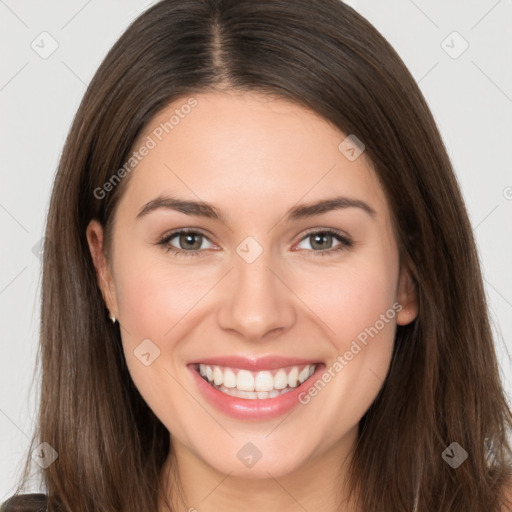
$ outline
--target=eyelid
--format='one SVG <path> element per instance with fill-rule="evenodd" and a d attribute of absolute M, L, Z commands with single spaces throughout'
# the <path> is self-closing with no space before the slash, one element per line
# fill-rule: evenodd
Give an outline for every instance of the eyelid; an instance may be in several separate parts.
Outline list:
<path fill-rule="evenodd" d="M 169 244 L 170 240 L 182 234 L 197 234 L 201 235 L 214 245 L 218 245 L 210 239 L 210 235 L 206 235 L 202 228 L 190 227 L 173 229 L 160 237 L 156 244 L 164 247 L 167 251 L 171 251 L 178 255 L 189 256 L 197 256 L 206 251 L 205 249 L 200 249 L 188 251 L 174 247 Z M 335 253 L 339 250 L 351 248 L 354 243 L 351 237 L 347 234 L 337 228 L 315 227 L 303 232 L 294 247 L 300 243 L 310 235 L 320 233 L 327 233 L 333 235 L 340 242 L 340 246 L 322 251 L 306 250 L 307 253 L 319 255 L 324 255 L 330 253 Z"/>
<path fill-rule="evenodd" d="M 156 245 L 162 245 L 166 246 L 170 240 L 182 234 L 197 234 L 201 235 L 206 239 L 213 245 L 218 246 L 216 243 L 211 240 L 211 235 L 200 228 L 192 227 L 186 227 L 182 228 L 178 228 L 169 231 L 157 239 Z M 186 252 L 192 254 L 195 252 L 204 252 L 204 250 L 189 251 L 185 251 L 180 249 L 174 248 L 178 251 Z"/>
<path fill-rule="evenodd" d="M 332 233 L 337 235 L 344 239 L 348 242 L 352 242 L 351 236 L 344 232 L 335 228 L 321 227 L 319 228 L 311 228 L 301 234 L 299 241 L 301 241 L 309 235 L 317 233 Z"/>
<path fill-rule="evenodd" d="M 302 234 L 300 239 L 294 247 L 310 236 L 316 234 L 329 234 L 339 242 L 339 245 L 333 248 L 315 251 L 316 250 L 306 250 L 306 254 L 311 257 L 337 254 L 338 252 L 352 248 L 354 246 L 354 242 L 351 236 L 340 230 L 335 228 L 320 227 L 320 228 L 315 227 L 308 230 Z"/>

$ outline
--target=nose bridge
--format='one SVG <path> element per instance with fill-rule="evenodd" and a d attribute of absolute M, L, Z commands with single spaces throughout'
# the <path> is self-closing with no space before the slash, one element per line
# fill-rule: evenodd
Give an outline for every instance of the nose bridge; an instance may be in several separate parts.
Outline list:
<path fill-rule="evenodd" d="M 233 257 L 234 268 L 230 275 L 226 298 L 220 308 L 218 319 L 221 328 L 236 331 L 246 339 L 256 340 L 263 339 L 268 332 L 279 329 L 288 330 L 295 320 L 295 313 L 290 291 L 275 274 L 274 267 L 271 250 L 264 250 L 260 244 L 256 245 L 254 241 L 245 239 L 237 248 L 237 253 Z"/>

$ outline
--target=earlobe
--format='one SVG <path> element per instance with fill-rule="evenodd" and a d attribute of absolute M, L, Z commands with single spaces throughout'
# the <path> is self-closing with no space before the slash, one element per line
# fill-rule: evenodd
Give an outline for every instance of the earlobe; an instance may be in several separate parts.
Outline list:
<path fill-rule="evenodd" d="M 104 251 L 104 243 L 103 228 L 100 222 L 93 218 L 86 229 L 86 235 L 89 248 L 97 276 L 98 284 L 104 299 L 107 308 L 112 316 L 118 317 L 118 312 L 115 296 L 115 291 L 114 282 L 109 267 L 107 258 Z"/>
<path fill-rule="evenodd" d="M 403 265 L 400 274 L 397 296 L 397 301 L 401 304 L 402 308 L 397 315 L 397 325 L 407 325 L 416 319 L 418 314 L 418 292 L 416 282 L 409 267 L 407 265 Z"/>

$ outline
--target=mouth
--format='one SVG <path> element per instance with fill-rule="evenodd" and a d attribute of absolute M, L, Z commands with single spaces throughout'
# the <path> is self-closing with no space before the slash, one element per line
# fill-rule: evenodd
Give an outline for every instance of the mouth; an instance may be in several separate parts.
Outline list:
<path fill-rule="evenodd" d="M 216 358 L 194 362 L 187 365 L 200 394 L 207 403 L 226 415 L 239 420 L 268 420 L 285 414 L 302 403 L 299 399 L 320 376 L 326 365 L 319 361 L 309 361 L 295 358 L 267 357 L 256 360 L 234 357 Z"/>
<path fill-rule="evenodd" d="M 293 390 L 302 384 L 314 374 L 318 364 L 314 363 L 303 365 L 294 365 L 271 370 L 256 371 L 216 365 L 197 364 L 196 368 L 203 380 L 222 393 L 234 397 L 250 400 L 259 400 L 272 399 L 287 393 Z"/>

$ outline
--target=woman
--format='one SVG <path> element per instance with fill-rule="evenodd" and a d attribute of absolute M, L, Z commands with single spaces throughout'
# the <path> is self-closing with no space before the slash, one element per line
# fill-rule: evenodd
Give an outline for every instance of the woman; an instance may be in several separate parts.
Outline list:
<path fill-rule="evenodd" d="M 39 429 L 32 443 L 40 452 L 45 494 L 12 497 L 5 510 L 91 510 L 114 511 L 214 510 L 443 511 L 501 511 L 510 508 L 511 452 L 508 440 L 512 418 L 499 377 L 477 254 L 467 213 L 445 148 L 422 94 L 397 54 L 367 21 L 338 0 L 162 0 L 137 19 L 113 47 L 90 84 L 68 137 L 54 186 L 48 217 L 43 271 L 41 344 L 43 377 Z"/>

